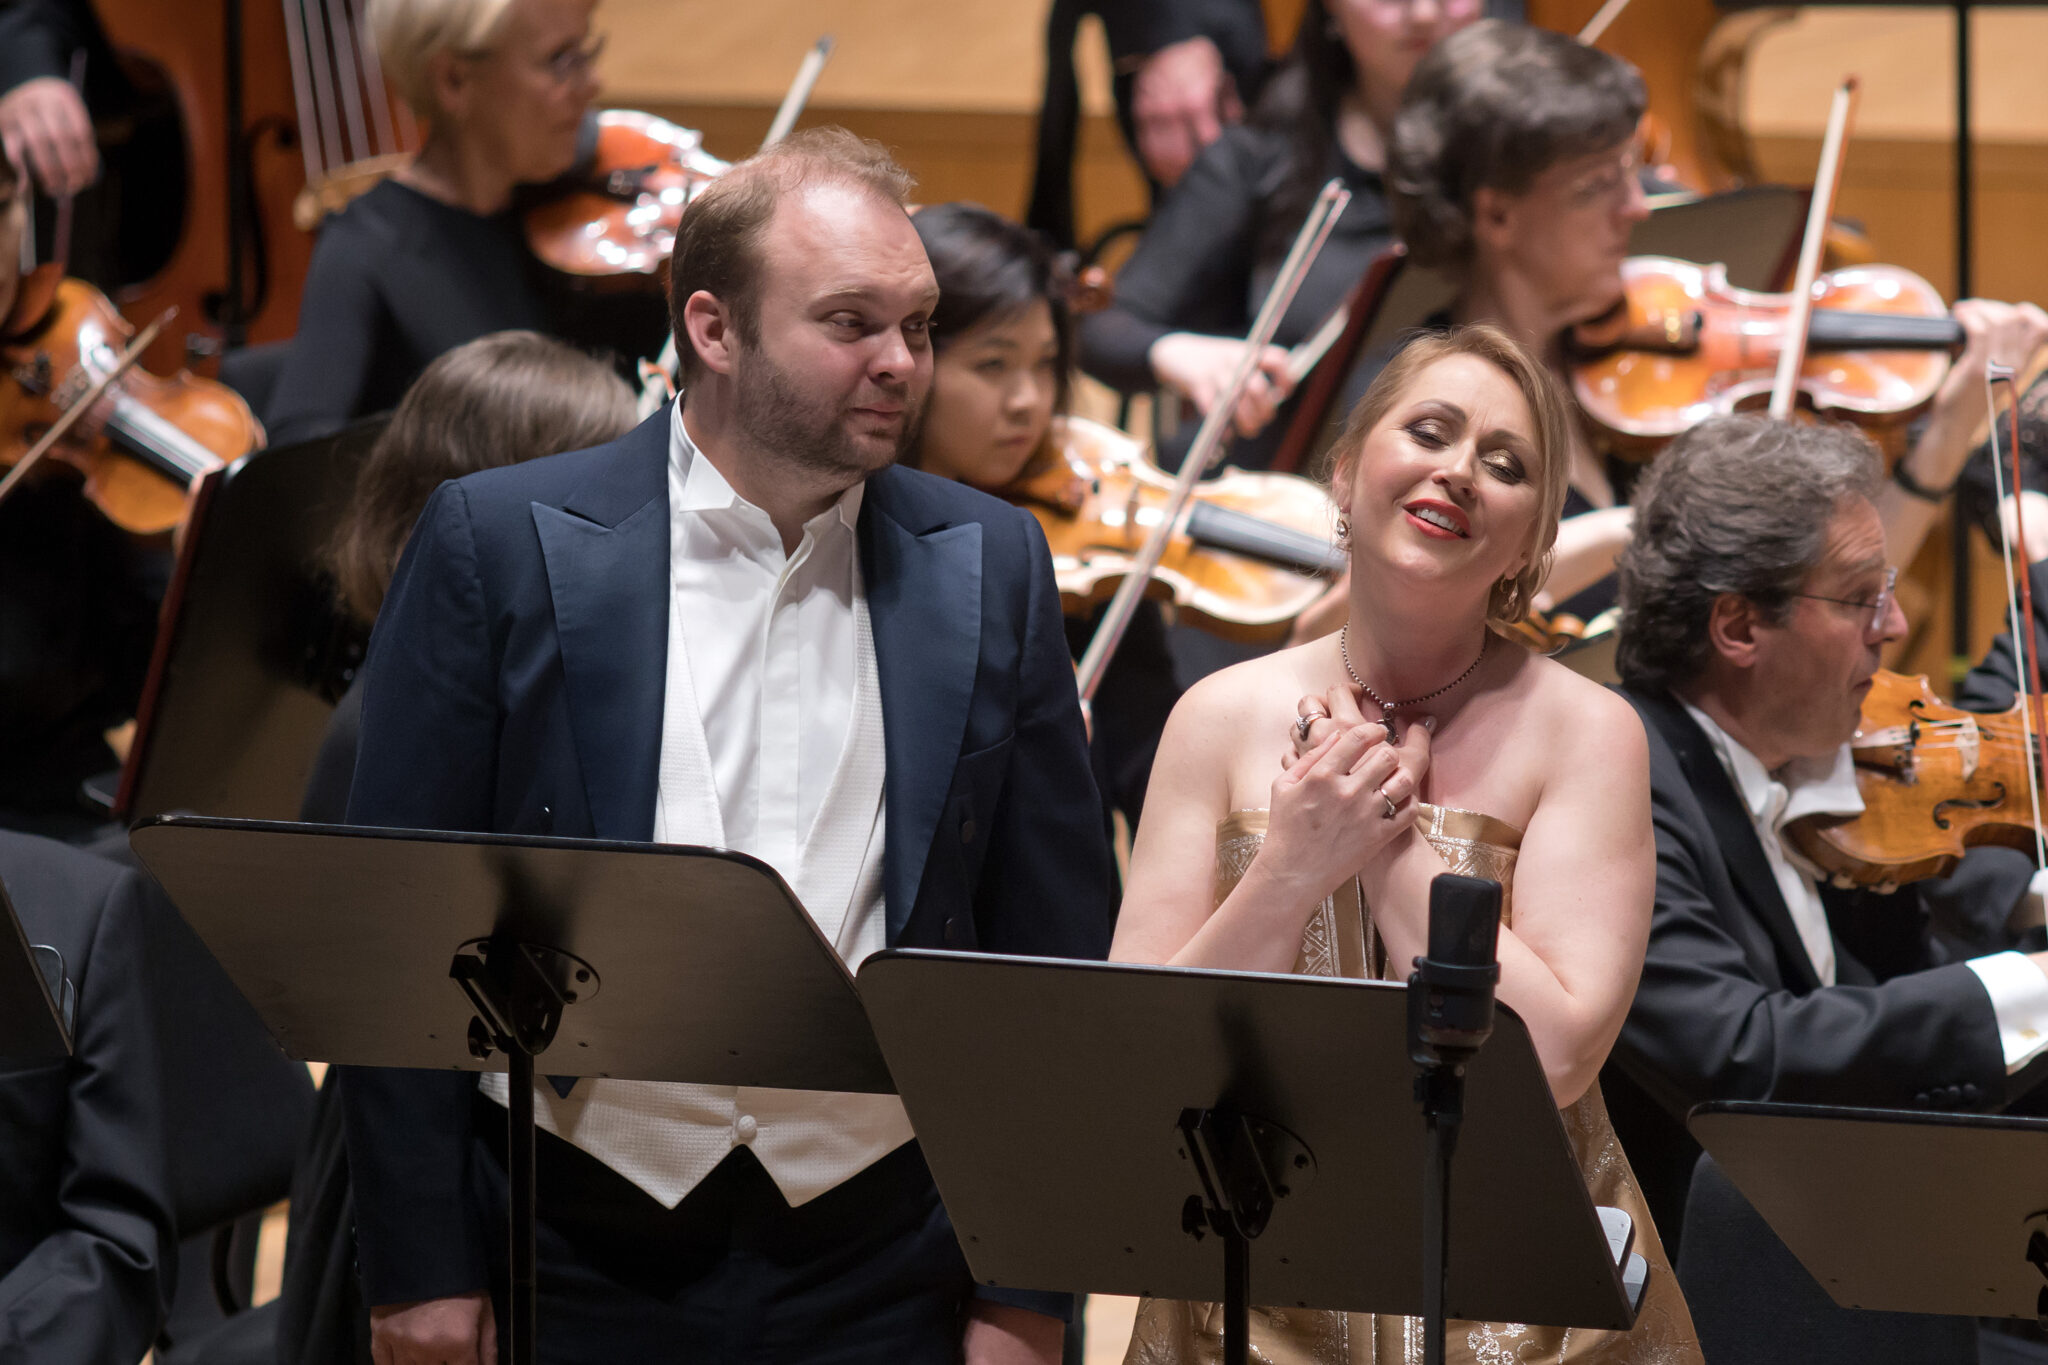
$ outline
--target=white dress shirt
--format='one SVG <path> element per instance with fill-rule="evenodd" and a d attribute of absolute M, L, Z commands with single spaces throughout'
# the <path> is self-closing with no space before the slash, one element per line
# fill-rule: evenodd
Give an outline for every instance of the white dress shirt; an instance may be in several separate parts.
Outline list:
<path fill-rule="evenodd" d="M 1845 744 L 1831 760 L 1794 760 L 1774 772 L 1697 707 L 1681 703 L 1708 738 L 1743 802 L 1796 928 L 1822 985 L 1836 985 L 1835 948 L 1819 889 L 1823 873 L 1797 850 L 1785 833 L 1787 826 L 1804 817 L 1818 814 L 1854 816 L 1865 810 L 1856 782 L 1851 746 Z M 2004 952 L 1966 961 L 1985 989 L 1994 1010 L 2008 1073 L 2017 1071 L 2048 1044 L 2048 977 L 2020 952 Z"/>
<path fill-rule="evenodd" d="M 671 612 L 654 841 L 721 846 L 750 853 L 777 868 L 850 968 L 885 945 L 883 728 L 873 646 L 860 571 L 856 530 L 864 486 L 857 484 L 805 526 L 800 544 L 788 555 L 768 514 L 740 497 L 688 435 L 679 404 L 670 428 Z M 565 1101 L 546 1085 L 536 1085 L 536 1122 L 585 1150 L 671 1209 L 737 1145 L 749 1145 L 792 1206 L 820 1195 L 912 1138 L 907 1117 L 897 1097 L 601 1080 L 581 1082 Z M 501 1103 L 507 1091 L 503 1075 L 492 1074 L 483 1088 Z"/>

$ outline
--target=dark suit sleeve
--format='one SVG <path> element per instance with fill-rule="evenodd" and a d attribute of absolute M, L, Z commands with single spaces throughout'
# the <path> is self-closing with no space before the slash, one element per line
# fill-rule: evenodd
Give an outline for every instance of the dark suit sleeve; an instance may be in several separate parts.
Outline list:
<path fill-rule="evenodd" d="M 1709 890 L 1721 854 L 1705 834 L 1707 820 L 1667 751 L 1653 754 L 1653 805 L 1658 853 L 1657 898 L 1643 977 L 1614 1055 L 1623 1069 L 1675 1116 L 1708 1099 L 1751 1099 L 1889 1107 L 1927 1107 L 1942 1092 L 1942 1105 L 1995 1104 L 2005 1099 L 2005 1073 L 1997 1026 L 1988 996 L 1975 974 L 1960 963 L 1906 973 L 1870 986 L 1836 985 L 1801 994 L 1764 980 L 1733 928 L 1745 908 L 1719 903 L 1729 892 Z"/>
<path fill-rule="evenodd" d="M 1131 58 L 1142 57 L 1174 43 L 1201 36 L 1210 37 L 1227 59 L 1252 51 L 1262 56 L 1265 36 L 1262 8 L 1253 0 L 1097 0 L 1091 7 L 1103 24 L 1112 60 L 1121 63 Z"/>
<path fill-rule="evenodd" d="M 68 77 L 70 52 L 83 41 L 70 7 L 55 0 L 0 0 L 0 95 L 30 80 L 43 77 Z"/>
<path fill-rule="evenodd" d="M 1016 723 L 1010 759 L 975 897 L 976 941 L 987 952 L 1101 960 L 1106 957 L 1114 909 L 1113 864 L 1102 826 L 1100 798 L 1093 776 L 1049 550 L 1036 521 L 1018 517 L 1025 544 L 1012 572 L 1029 576 Z"/>
<path fill-rule="evenodd" d="M 348 806 L 349 823 L 414 829 L 481 830 L 489 828 L 496 742 L 495 663 L 467 502 L 456 485 L 442 485 L 422 514 L 373 633 L 365 674 L 358 758 Z M 473 1220 L 466 1195 L 476 1077 L 467 1073 L 348 1068 L 341 1072 L 341 1093 L 358 1225 L 359 1257 L 366 1302 L 372 1305 L 429 1299 L 482 1290 L 487 1286 L 487 1232 Z"/>
<path fill-rule="evenodd" d="M 1955 701 L 1958 706 L 1981 712 L 2001 712 L 2011 707 L 2017 694 L 2015 662 L 2011 632 L 2007 630 L 1995 636 L 1983 660 L 1974 667 L 1957 689 Z M 2029 570 L 2031 594 L 2034 606 L 2034 646 L 2037 651 L 2048 647 L 2048 560 L 2033 564 Z"/>
<path fill-rule="evenodd" d="M 75 1054 L 68 1066 L 65 1108 L 36 1139 L 64 1144 L 56 1194 L 60 1225 L 0 1279 L 0 1360 L 76 1365 L 138 1360 L 149 1348 L 161 1321 L 175 1239 L 169 1205 L 160 1056 L 146 971 L 147 941 L 139 874 L 125 871 L 110 883 L 84 962 L 66 964 L 77 986 Z"/>
<path fill-rule="evenodd" d="M 1029 573 L 1024 645 L 1021 653 L 1018 710 L 1011 757 L 975 899 L 978 946 L 988 952 L 1101 960 L 1107 955 L 1115 902 L 1113 861 L 1103 829 L 1101 801 L 1094 782 L 1049 551 L 1037 522 L 1019 517 L 1024 539 L 1022 559 L 1011 572 Z M 1073 1312 L 1071 1296 L 975 1285 L 974 1297 L 1066 1319 Z"/>

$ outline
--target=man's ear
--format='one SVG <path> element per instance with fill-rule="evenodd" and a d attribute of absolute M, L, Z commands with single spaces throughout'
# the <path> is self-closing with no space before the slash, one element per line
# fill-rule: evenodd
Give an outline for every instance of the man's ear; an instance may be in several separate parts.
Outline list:
<path fill-rule="evenodd" d="M 696 290 L 685 302 L 683 309 L 683 325 L 690 345 L 706 368 L 720 374 L 732 374 L 735 365 L 734 356 L 737 340 L 729 310 L 716 296 L 704 290 Z"/>
<path fill-rule="evenodd" d="M 1740 594 L 1722 593 L 1715 600 L 1709 615 L 1707 636 L 1714 653 L 1733 667 L 1747 669 L 1755 664 L 1758 651 L 1757 630 L 1766 623 L 1754 602 Z"/>
<path fill-rule="evenodd" d="M 1498 255 L 1511 243 L 1516 234 L 1518 198 L 1492 187 L 1482 186 L 1474 191 L 1470 220 L 1474 246 L 1483 246 Z"/>

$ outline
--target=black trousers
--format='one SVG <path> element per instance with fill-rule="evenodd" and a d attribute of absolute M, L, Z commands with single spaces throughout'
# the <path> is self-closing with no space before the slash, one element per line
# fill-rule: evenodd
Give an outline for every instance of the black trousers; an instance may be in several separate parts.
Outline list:
<path fill-rule="evenodd" d="M 707 1362 L 735 1365 L 950 1365 L 959 1359 L 962 1316 L 971 1286 L 967 1267 L 918 1146 L 912 1141 L 830 1192 L 792 1209 L 749 1148 L 737 1148 L 671 1211 L 579 1149 L 543 1131 L 537 1164 L 538 1359 L 548 1365 Z M 508 1227 L 504 1108 L 480 1099 L 472 1191 L 481 1215 L 493 1231 Z M 503 1335 L 509 1298 L 505 1237 L 494 1236 L 493 1290 Z"/>

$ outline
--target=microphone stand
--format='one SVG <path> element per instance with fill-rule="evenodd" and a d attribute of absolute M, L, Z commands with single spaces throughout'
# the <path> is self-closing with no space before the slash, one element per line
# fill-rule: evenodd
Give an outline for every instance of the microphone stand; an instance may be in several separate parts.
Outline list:
<path fill-rule="evenodd" d="M 1496 954 L 1502 889 L 1497 882 L 1445 873 L 1432 879 L 1428 954 L 1414 959 L 1415 972 L 1408 979 L 1408 1028 L 1410 1055 L 1418 1070 L 1414 1091 L 1426 1123 L 1423 1206 L 1425 1362 L 1429 1365 L 1444 1365 L 1450 1171 L 1462 1118 L 1465 1068 L 1492 1031 L 1495 994 L 1500 972 Z"/>

